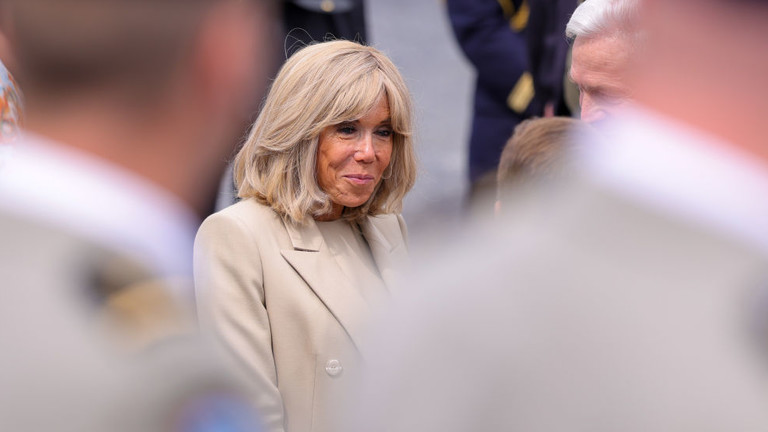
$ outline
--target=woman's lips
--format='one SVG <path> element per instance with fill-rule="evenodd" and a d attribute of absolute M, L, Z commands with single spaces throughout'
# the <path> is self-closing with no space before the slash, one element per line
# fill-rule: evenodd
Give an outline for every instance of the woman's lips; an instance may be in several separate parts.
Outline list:
<path fill-rule="evenodd" d="M 374 181 L 374 177 L 370 175 L 364 174 L 350 174 L 342 176 L 347 179 L 354 184 L 359 185 L 364 185 L 370 183 Z"/>

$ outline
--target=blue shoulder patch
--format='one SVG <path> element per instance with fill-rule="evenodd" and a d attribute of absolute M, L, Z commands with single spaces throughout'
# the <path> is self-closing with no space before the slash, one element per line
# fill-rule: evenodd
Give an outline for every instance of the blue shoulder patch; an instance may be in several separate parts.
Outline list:
<path fill-rule="evenodd" d="M 174 430 L 181 432 L 258 432 L 262 429 L 252 405 L 246 400 L 236 395 L 219 392 L 196 395 L 190 399 L 182 408 Z"/>

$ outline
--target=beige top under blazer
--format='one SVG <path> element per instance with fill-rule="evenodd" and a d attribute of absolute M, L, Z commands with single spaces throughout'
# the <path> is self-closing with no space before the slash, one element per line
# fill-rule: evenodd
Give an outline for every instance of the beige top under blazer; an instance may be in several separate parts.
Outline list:
<path fill-rule="evenodd" d="M 311 220 L 305 225 L 288 224 L 270 208 L 249 198 L 209 217 L 200 228 L 195 245 L 195 279 L 202 324 L 209 327 L 247 373 L 247 379 L 252 386 L 257 409 L 268 431 L 323 432 L 334 430 L 333 413 L 344 403 L 346 382 L 359 371 L 362 358 L 360 346 L 365 324 L 371 311 L 362 294 L 344 275 L 338 261 L 344 257 L 332 256 L 315 222 Z M 406 256 L 406 229 L 401 217 L 393 214 L 367 218 L 360 227 L 382 279 L 388 285 L 392 284 L 395 270 Z"/>

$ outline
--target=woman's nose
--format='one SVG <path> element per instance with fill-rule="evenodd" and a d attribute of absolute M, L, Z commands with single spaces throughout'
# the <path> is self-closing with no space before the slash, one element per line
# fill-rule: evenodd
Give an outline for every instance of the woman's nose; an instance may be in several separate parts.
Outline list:
<path fill-rule="evenodd" d="M 356 161 L 360 162 L 369 163 L 375 161 L 375 153 L 373 143 L 373 139 L 372 134 L 368 133 L 364 133 L 357 142 L 354 157 Z"/>

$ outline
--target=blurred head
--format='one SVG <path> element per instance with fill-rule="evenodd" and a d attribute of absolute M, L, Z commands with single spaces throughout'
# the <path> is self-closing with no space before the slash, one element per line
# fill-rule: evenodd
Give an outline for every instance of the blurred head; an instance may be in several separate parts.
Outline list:
<path fill-rule="evenodd" d="M 412 103 L 410 94 L 398 70 L 386 56 L 374 48 L 347 41 L 333 41 L 311 45 L 295 53 L 282 67 L 272 86 L 248 139 L 238 154 L 235 163 L 235 178 L 240 198 L 255 198 L 290 220 L 301 224 L 309 218 L 331 219 L 340 216 L 354 221 L 366 216 L 400 211 L 403 198 L 415 182 L 416 166 L 412 138 Z"/>
<path fill-rule="evenodd" d="M 588 122 L 599 121 L 611 115 L 632 99 L 633 95 L 626 76 L 641 42 L 641 35 L 637 27 L 638 0 L 586 0 L 574 12 L 566 28 L 566 36 L 573 41 L 572 63 L 570 73 L 571 78 L 580 90 L 581 119 Z"/>
<path fill-rule="evenodd" d="M 19 60 L 19 77 L 33 99 L 54 102 L 60 98 L 71 98 L 76 93 L 97 91 L 105 96 L 118 93 L 131 94 L 136 101 L 149 101 L 160 96 L 176 71 L 192 53 L 198 35 L 208 15 L 219 1 L 205 0 L 136 2 L 127 0 L 4 0 L 14 25 L 10 36 Z"/>
<path fill-rule="evenodd" d="M 265 79 L 265 61 L 271 20 L 269 0 L 160 0 L 146 1 L 124 0 L 3 0 L 3 22 L 12 21 L 7 35 L 16 57 L 17 79 L 25 94 L 28 130 L 95 154 L 147 177 L 197 208 L 206 190 L 215 189 L 226 155 L 230 151 L 245 111 L 254 107 Z"/>
<path fill-rule="evenodd" d="M 578 120 L 566 117 L 550 117 L 526 120 L 516 127 L 513 135 L 506 144 L 502 153 L 497 174 L 497 209 L 505 196 L 534 180 L 542 177 L 547 178 L 558 176 L 563 170 L 563 160 L 569 152 L 570 147 L 574 145 L 572 138 L 585 125 Z"/>
<path fill-rule="evenodd" d="M 633 77 L 633 88 L 637 89 L 637 100 L 646 107 L 723 139 L 768 161 L 768 147 L 765 137 L 765 117 L 768 112 L 768 55 L 768 3 L 764 0 L 644 0 L 640 22 L 647 35 L 642 57 L 638 60 Z"/>

